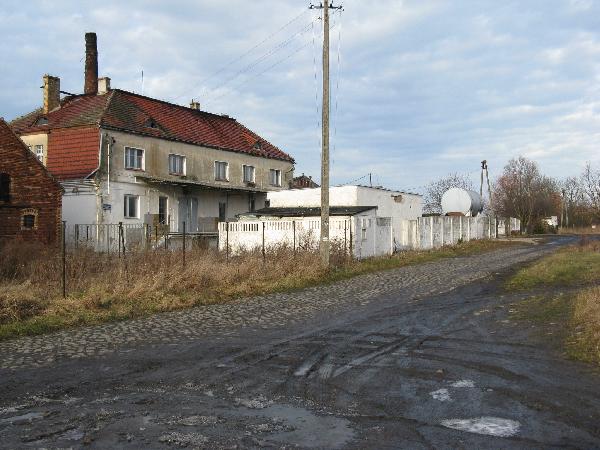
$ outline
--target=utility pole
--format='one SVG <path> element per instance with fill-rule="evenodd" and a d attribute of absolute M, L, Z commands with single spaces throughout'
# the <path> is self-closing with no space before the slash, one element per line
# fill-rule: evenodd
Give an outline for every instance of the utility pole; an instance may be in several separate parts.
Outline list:
<path fill-rule="evenodd" d="M 321 260 L 324 267 L 329 267 L 330 259 L 329 218 L 329 128 L 330 96 L 329 89 L 330 85 L 329 74 L 329 9 L 335 9 L 342 10 L 342 6 L 335 6 L 327 0 L 319 5 L 310 5 L 310 9 L 323 9 L 323 25 L 324 29 L 323 46 L 323 82 L 322 86 L 323 90 L 322 99 L 322 144 L 321 167 L 321 222 L 320 245 L 319 245 Z"/>

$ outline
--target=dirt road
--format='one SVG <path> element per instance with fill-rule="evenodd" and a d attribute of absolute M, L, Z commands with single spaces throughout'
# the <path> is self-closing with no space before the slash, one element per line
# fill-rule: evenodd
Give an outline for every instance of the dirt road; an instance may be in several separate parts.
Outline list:
<path fill-rule="evenodd" d="M 518 299 L 503 292 L 499 284 L 514 267 L 551 251 L 569 238 L 541 245 L 498 250 L 490 254 L 447 260 L 358 277 L 344 282 L 293 293 L 280 294 L 131 321 L 0 343 L 0 448 L 270 448 L 599 448 L 600 442 L 600 378 L 586 366 L 564 360 L 557 352 L 533 337 L 527 325 L 511 320 L 510 303 Z"/>

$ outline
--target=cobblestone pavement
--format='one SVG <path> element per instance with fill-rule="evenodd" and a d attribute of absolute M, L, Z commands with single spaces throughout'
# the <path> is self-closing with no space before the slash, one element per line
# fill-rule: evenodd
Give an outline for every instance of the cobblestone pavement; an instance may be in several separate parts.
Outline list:
<path fill-rule="evenodd" d="M 459 448 L 541 449 L 558 448 L 600 448 L 600 394 L 598 376 L 586 365 L 567 361 L 526 323 L 511 319 L 513 308 L 526 294 L 509 294 L 500 287 L 515 264 L 524 263 L 555 249 L 557 241 L 537 246 L 503 249 L 484 255 L 445 260 L 368 275 L 326 286 L 160 315 L 144 319 L 7 342 L 0 345 L 0 360 L 7 368 L 0 368 L 0 448 L 155 449 L 183 448 L 214 449 L 313 448 L 404 448 L 408 449 Z"/>
<path fill-rule="evenodd" d="M 241 328 L 252 327 L 265 329 L 276 328 L 306 320 L 320 312 L 331 314 L 346 310 L 354 305 L 365 305 L 379 297 L 400 295 L 407 300 L 448 291 L 467 283 L 487 276 L 497 271 L 538 257 L 542 254 L 551 250 L 553 246 L 529 246 L 503 249 L 480 255 L 440 260 L 435 262 L 364 275 L 330 285 L 320 286 L 288 293 L 280 293 L 244 299 L 224 304 L 205 306 L 174 312 L 158 314 L 152 317 L 64 331 L 48 335 L 20 338 L 0 343 L 0 368 L 9 369 L 46 366 L 64 358 L 82 358 L 108 354 L 124 346 L 130 346 L 139 343 L 175 343 L 184 340 L 190 341 L 217 332 L 225 335 Z"/>

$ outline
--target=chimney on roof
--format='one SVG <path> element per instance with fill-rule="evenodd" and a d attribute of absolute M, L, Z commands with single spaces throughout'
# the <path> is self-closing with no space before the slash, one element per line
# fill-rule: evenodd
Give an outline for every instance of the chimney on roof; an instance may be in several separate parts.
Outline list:
<path fill-rule="evenodd" d="M 85 68 L 84 93 L 87 94 L 96 94 L 98 91 L 98 63 L 97 40 L 96 33 L 90 32 L 85 34 L 86 51 Z"/>
<path fill-rule="evenodd" d="M 111 88 L 110 83 L 111 79 L 108 77 L 102 77 L 98 79 L 98 95 L 106 94 Z"/>
<path fill-rule="evenodd" d="M 43 78 L 43 113 L 46 114 L 60 106 L 60 78 L 46 74 Z"/>
<path fill-rule="evenodd" d="M 200 110 L 200 103 L 192 99 L 192 100 L 189 107 L 192 109 L 196 110 Z"/>

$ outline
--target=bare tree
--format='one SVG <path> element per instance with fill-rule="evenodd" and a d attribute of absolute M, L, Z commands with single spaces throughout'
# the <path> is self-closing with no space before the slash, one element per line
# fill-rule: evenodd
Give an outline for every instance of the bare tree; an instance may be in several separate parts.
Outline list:
<path fill-rule="evenodd" d="M 534 224 L 541 218 L 554 214 L 559 215 L 561 199 L 557 183 L 552 179 L 541 174 L 536 162 L 521 156 L 510 160 L 504 168 L 503 174 L 497 180 L 494 187 L 494 200 L 493 209 L 497 215 L 508 217 L 516 217 L 520 219 L 522 229 L 532 230 Z"/>
<path fill-rule="evenodd" d="M 452 173 L 436 181 L 430 183 L 426 188 L 424 203 L 424 212 L 431 214 L 439 214 L 442 212 L 441 205 L 441 198 L 446 191 L 451 188 L 461 188 L 469 190 L 473 190 L 473 182 L 465 175 L 456 173 Z"/>
<path fill-rule="evenodd" d="M 600 212 L 600 170 L 594 170 L 589 162 L 585 166 L 581 179 L 581 188 L 586 196 L 590 206 L 596 213 Z"/>

